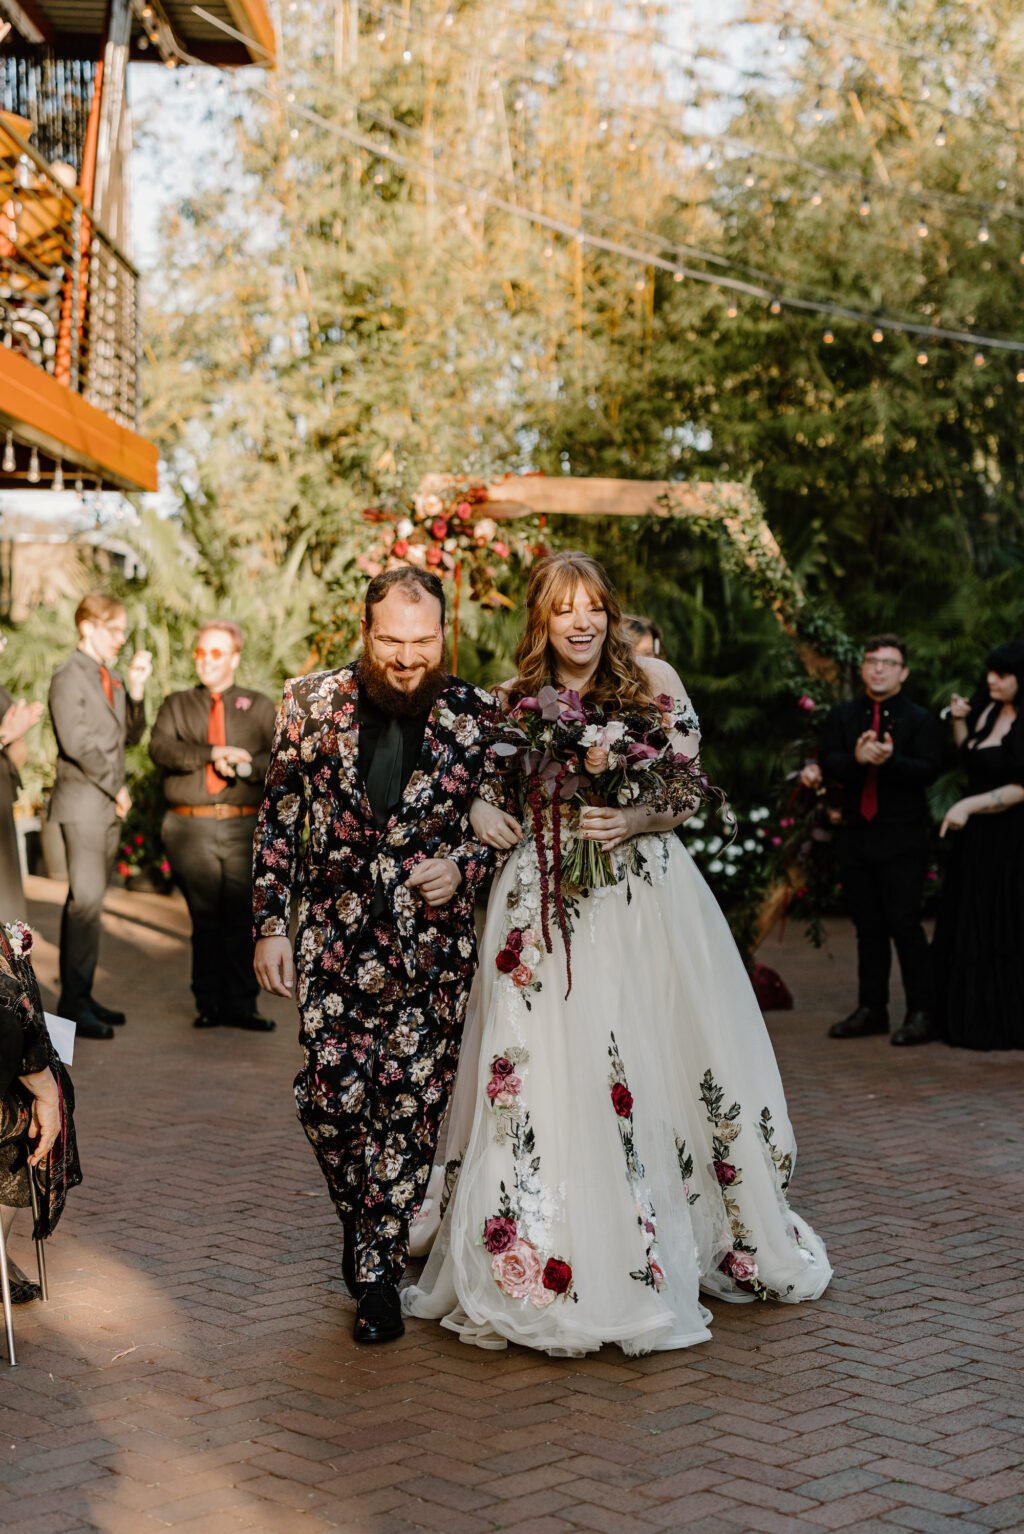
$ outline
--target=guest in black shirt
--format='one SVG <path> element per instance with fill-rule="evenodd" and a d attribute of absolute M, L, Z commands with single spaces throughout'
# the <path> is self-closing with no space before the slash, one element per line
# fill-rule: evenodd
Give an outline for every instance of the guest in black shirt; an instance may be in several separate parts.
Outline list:
<path fill-rule="evenodd" d="M 896 635 L 884 634 L 866 641 L 861 670 L 865 694 L 833 708 L 825 721 L 819 760 L 824 776 L 844 785 L 844 822 L 838 841 L 840 878 L 857 934 L 858 1004 L 853 1012 L 828 1030 L 832 1038 L 851 1038 L 889 1031 L 888 1007 L 891 942 L 896 947 L 906 998 L 906 1019 L 890 1038 L 894 1045 L 912 1045 L 933 1039 L 931 977 L 927 939 L 922 924 L 922 894 L 927 867 L 929 814 L 925 788 L 939 775 L 943 749 L 941 729 L 933 714 L 901 695 L 908 674 L 906 646 Z"/>
<path fill-rule="evenodd" d="M 267 695 L 234 685 L 243 645 L 242 629 L 232 621 L 219 619 L 203 625 L 196 635 L 194 658 L 200 686 L 167 696 L 156 719 L 149 747 L 152 760 L 166 770 L 165 795 L 169 806 L 161 830 L 169 861 L 186 898 L 192 920 L 192 987 L 197 1007 L 196 1028 L 224 1025 L 269 1032 L 275 1024 L 257 1012 L 258 986 L 253 972 L 252 903 L 252 843 L 273 737 L 275 709 Z"/>

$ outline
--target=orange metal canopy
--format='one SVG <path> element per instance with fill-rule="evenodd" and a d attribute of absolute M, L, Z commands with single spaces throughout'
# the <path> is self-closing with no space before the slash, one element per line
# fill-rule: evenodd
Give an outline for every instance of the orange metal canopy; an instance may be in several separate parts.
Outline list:
<path fill-rule="evenodd" d="M 183 51 L 207 63 L 220 66 L 273 65 L 276 57 L 276 39 L 266 0 L 162 0 L 161 7 Z M 22 34 L 35 33 L 34 41 L 49 43 L 61 57 L 98 58 L 106 24 L 107 0 L 16 0 L 18 13 L 17 28 Z M 234 30 L 240 37 L 230 36 L 218 22 Z M 139 53 L 132 56 L 144 61 L 153 55 Z"/>
<path fill-rule="evenodd" d="M 115 421 L 40 368 L 10 350 L 0 347 L 0 431 L 11 429 L 20 440 L 63 462 L 66 471 L 80 470 L 89 478 L 100 476 L 103 487 L 131 491 L 155 491 L 158 487 L 156 446 Z"/>

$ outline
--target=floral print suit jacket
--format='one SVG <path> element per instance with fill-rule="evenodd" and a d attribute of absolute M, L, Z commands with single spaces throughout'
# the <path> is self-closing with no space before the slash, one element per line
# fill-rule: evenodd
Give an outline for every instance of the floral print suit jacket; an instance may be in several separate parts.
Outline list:
<path fill-rule="evenodd" d="M 287 681 L 279 711 L 254 847 L 254 937 L 288 934 L 292 890 L 299 892 L 296 950 L 301 1006 L 310 971 L 346 979 L 348 961 L 365 937 L 376 876 L 381 877 L 407 975 L 421 983 L 470 982 L 477 961 L 473 909 L 475 891 L 492 865 L 493 853 L 474 839 L 467 815 L 477 795 L 504 806 L 505 797 L 492 748 L 498 706 L 490 695 L 452 676 L 431 710 L 417 764 L 387 827 L 377 828 L 358 769 L 357 679 L 354 665 Z M 463 881 L 447 906 L 433 909 L 403 883 L 416 864 L 428 858 L 450 858 L 459 866 Z M 303 846 L 303 827 L 308 824 L 308 840 Z"/>

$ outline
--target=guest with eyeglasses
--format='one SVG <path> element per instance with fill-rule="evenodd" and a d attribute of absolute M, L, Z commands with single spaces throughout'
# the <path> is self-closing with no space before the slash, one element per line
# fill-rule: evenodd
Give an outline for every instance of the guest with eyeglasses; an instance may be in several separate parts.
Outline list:
<path fill-rule="evenodd" d="M 906 645 L 897 635 L 886 633 L 871 637 L 863 647 L 861 670 L 863 694 L 832 709 L 825 720 L 819 754 L 821 773 L 843 785 L 843 821 L 837 840 L 840 879 L 857 938 L 858 999 L 856 1009 L 829 1029 L 830 1038 L 847 1039 L 889 1033 L 889 985 L 892 945 L 896 948 L 906 999 L 904 1024 L 891 1033 L 891 1043 L 902 1047 L 934 1039 L 932 977 L 927 937 L 923 925 L 923 894 L 929 854 L 929 813 L 926 790 L 940 772 L 943 754 L 942 729 L 934 715 L 905 696 L 902 690 L 909 675 Z"/>
<path fill-rule="evenodd" d="M 49 691 L 49 708 L 58 747 L 57 772 L 47 814 L 60 825 L 67 858 L 69 889 L 61 923 L 59 1013 L 76 1021 L 78 1037 L 112 1039 L 114 1027 L 125 1024 L 125 1013 L 102 1004 L 91 994 L 100 948 L 102 903 L 117 850 L 118 826 L 132 804 L 125 780 L 125 747 L 139 743 L 145 731 L 144 691 L 153 668 L 149 651 L 137 651 L 130 664 L 126 684 L 113 666 L 127 638 L 127 613 L 121 601 L 102 593 L 90 593 L 81 600 L 74 616 L 79 639 L 77 650 L 53 673 Z"/>
<path fill-rule="evenodd" d="M 270 758 L 276 710 L 267 695 L 235 683 L 245 641 L 242 629 L 234 620 L 217 618 L 203 624 L 196 634 L 193 655 L 199 685 L 167 696 L 154 723 L 149 749 L 153 761 L 165 771 L 164 787 L 168 808 L 161 827 L 167 858 L 186 898 L 192 921 L 192 988 L 197 1009 L 194 1026 L 201 1029 L 226 1026 L 267 1033 L 275 1024 L 257 1011 L 258 986 L 253 972 L 252 897 L 252 850 L 256 820 Z"/>

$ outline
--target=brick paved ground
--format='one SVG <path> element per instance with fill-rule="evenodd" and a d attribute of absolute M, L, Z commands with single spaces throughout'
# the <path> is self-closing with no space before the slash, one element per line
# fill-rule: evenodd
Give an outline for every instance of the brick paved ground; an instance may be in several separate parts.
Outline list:
<path fill-rule="evenodd" d="M 125 1003 L 132 1023 L 112 1044 L 82 1043 L 75 1071 L 86 1177 L 51 1248 L 52 1303 L 18 1312 L 22 1367 L 9 1376 L 0 1361 L 0 1527 L 4 1534 L 138 1534 L 167 1527 L 184 1534 L 444 1531 L 465 1534 L 496 1530 L 794 1534 L 816 1530 L 976 1534 L 1024 1528 L 1021 1170 L 1023 1056 L 973 1057 L 937 1046 L 897 1052 L 884 1040 L 826 1043 L 823 1026 L 848 1003 L 852 956 L 847 930 L 837 923 L 831 952 L 817 956 L 795 935 L 767 950 L 797 992 L 798 1010 L 769 1018 L 801 1146 L 794 1200 L 827 1239 L 838 1277 L 817 1306 L 715 1306 L 714 1341 L 689 1351 L 628 1361 L 611 1349 L 584 1361 L 479 1352 L 421 1321 L 392 1347 L 358 1351 L 350 1341 L 351 1304 L 337 1279 L 339 1249 L 329 1205 L 289 1103 L 296 1048 L 286 1007 L 274 1037 L 191 1030 L 183 910 L 176 900 L 111 892 L 99 997 Z M 40 975 L 52 986 L 60 886 L 32 882 Z"/>

